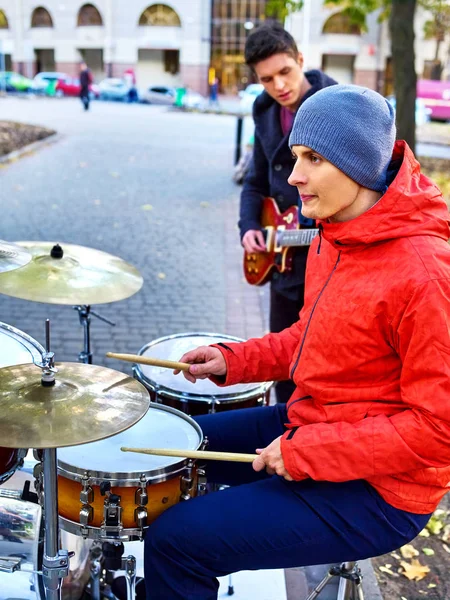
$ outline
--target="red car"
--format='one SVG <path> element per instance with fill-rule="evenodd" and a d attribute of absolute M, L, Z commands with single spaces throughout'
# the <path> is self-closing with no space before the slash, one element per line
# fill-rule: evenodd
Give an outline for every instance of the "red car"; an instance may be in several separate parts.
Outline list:
<path fill-rule="evenodd" d="M 78 97 L 80 93 L 81 88 L 80 83 L 78 78 L 67 77 L 64 79 L 59 79 L 56 86 L 55 95 L 60 97 L 67 96 Z M 91 84 L 89 87 L 91 95 L 91 98 L 99 98 L 100 94 L 99 87 L 95 84 Z"/>

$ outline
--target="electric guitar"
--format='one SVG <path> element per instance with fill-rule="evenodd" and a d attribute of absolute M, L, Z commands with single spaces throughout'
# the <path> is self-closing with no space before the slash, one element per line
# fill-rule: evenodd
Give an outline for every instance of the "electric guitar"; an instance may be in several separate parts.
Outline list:
<path fill-rule="evenodd" d="M 245 277 L 248 283 L 255 285 L 262 285 L 269 281 L 275 269 L 282 273 L 292 270 L 293 253 L 292 247 L 301 246 L 309 246 L 314 238 L 318 235 L 319 230 L 308 228 L 301 229 L 298 220 L 298 208 L 293 206 L 281 214 L 274 199 L 268 197 L 263 200 L 261 222 L 266 243 L 266 251 L 254 253 L 244 252 L 244 259 L 243 264 Z"/>

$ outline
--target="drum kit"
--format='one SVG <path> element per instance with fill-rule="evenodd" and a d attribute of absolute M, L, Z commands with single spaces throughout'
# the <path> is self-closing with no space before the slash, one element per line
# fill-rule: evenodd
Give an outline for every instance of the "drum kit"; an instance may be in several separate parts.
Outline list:
<path fill-rule="evenodd" d="M 90 344 L 90 315 L 101 317 L 91 310 L 91 304 L 118 301 L 134 295 L 142 287 L 143 279 L 135 268 L 121 259 L 100 251 L 74 245 L 39 242 L 0 242 L 0 293 L 32 301 L 75 306 L 84 327 L 84 347 L 76 362 L 56 362 L 51 346 L 50 321 L 46 320 L 45 347 L 25 333 L 0 321 L 0 514 L 0 599 L 70 600 L 114 598 L 110 586 L 115 570 L 125 570 L 128 600 L 135 599 L 136 558 L 124 555 L 124 542 L 142 540 L 149 525 L 164 511 L 178 502 L 206 492 L 207 487 L 204 467 L 195 459 L 188 459 L 184 453 L 205 449 L 207 443 L 199 426 L 190 416 L 237 408 L 260 406 L 268 403 L 271 383 L 236 385 L 222 390 L 207 380 L 198 381 L 194 393 L 186 380 L 159 366 L 134 364 L 132 377 L 112 369 L 93 365 Z M 229 336 L 203 333 L 190 333 L 164 337 L 144 345 L 136 356 L 144 362 L 150 355 L 162 361 L 176 360 L 185 352 L 200 345 L 240 339 Z M 121 450 L 133 446 L 146 446 L 149 440 L 160 448 L 172 448 L 172 456 L 129 454 Z M 27 579 L 26 590 L 19 590 L 24 580 L 14 578 L 25 574 Z"/>

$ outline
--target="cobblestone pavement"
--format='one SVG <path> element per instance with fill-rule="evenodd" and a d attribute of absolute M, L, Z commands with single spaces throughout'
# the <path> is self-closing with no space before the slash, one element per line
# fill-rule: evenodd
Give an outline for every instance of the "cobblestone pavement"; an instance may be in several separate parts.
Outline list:
<path fill-rule="evenodd" d="M 103 357 L 106 351 L 136 352 L 145 344 L 160 336 L 189 331 L 208 331 L 246 337 L 261 335 L 265 327 L 264 304 L 267 292 L 244 284 L 241 267 L 241 250 L 236 226 L 239 190 L 231 181 L 236 119 L 230 116 L 183 114 L 160 107 L 94 102 L 87 114 L 76 99 L 60 101 L 49 99 L 2 99 L 1 104 L 2 118 L 50 126 L 59 132 L 60 138 L 54 143 L 1 169 L 0 199 L 2 210 L 0 237 L 9 241 L 24 240 L 57 241 L 97 248 L 120 257 L 136 266 L 144 277 L 144 287 L 133 298 L 92 308 L 117 323 L 113 328 L 93 318 L 91 328 L 94 363 L 129 371 L 126 366 Z M 36 303 L 0 296 L 0 320 L 17 327 L 43 343 L 45 318 L 51 318 L 53 346 L 58 360 L 75 361 L 82 348 L 83 336 L 77 314 L 71 307 Z"/>

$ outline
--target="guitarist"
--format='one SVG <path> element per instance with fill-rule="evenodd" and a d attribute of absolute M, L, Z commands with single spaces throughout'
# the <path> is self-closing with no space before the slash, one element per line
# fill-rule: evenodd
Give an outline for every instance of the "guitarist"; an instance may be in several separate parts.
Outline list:
<path fill-rule="evenodd" d="M 303 73 L 303 56 L 298 50 L 294 39 L 281 25 L 273 23 L 260 26 L 248 37 L 245 49 L 245 60 L 266 90 L 255 100 L 253 111 L 255 126 L 255 136 L 252 165 L 245 179 L 241 195 L 239 225 L 242 244 L 248 253 L 265 251 L 264 237 L 261 228 L 260 216 L 263 198 L 269 196 L 274 198 L 281 212 L 298 203 L 298 191 L 287 183 L 294 162 L 288 143 L 289 136 L 296 113 L 302 102 L 319 90 L 338 83 L 317 69 Z M 277 272 L 273 274 L 270 293 L 270 332 L 280 332 L 298 320 L 298 314 L 303 305 L 305 268 L 308 248 L 302 247 L 295 250 L 292 271 L 282 274 Z M 277 383 L 276 392 L 278 402 L 287 402 L 295 387 L 291 381 Z M 298 215 L 301 226 L 314 227 L 314 221 Z"/>

